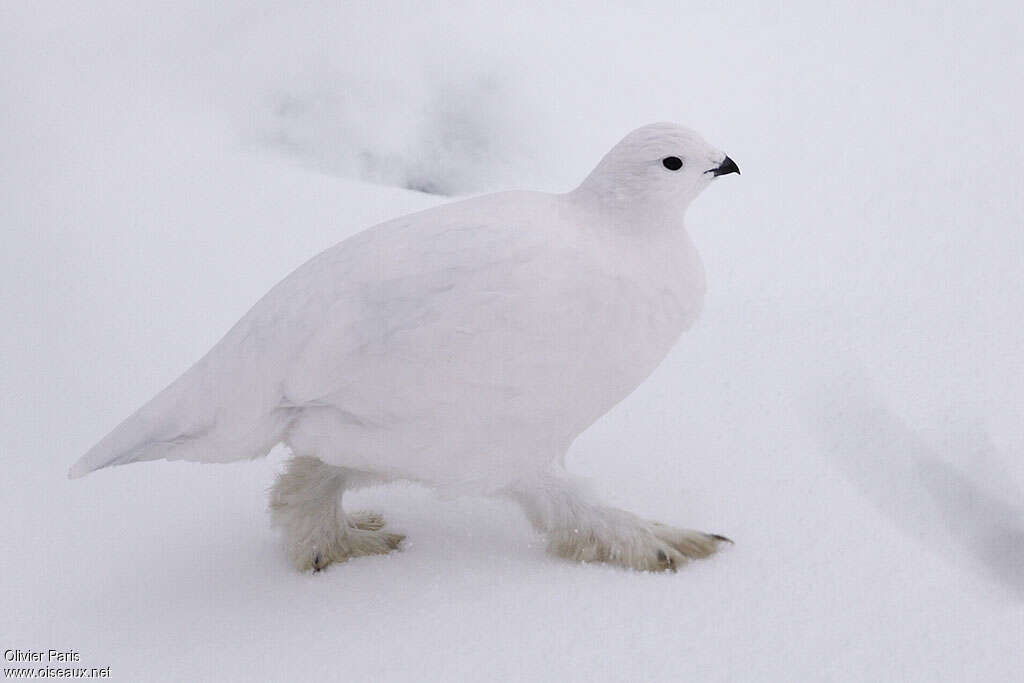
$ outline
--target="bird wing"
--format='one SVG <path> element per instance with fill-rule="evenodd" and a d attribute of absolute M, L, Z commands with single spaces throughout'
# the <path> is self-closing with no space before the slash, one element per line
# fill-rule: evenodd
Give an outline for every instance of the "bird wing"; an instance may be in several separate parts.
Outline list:
<path fill-rule="evenodd" d="M 532 228 L 534 212 L 521 209 L 543 196 L 532 193 L 502 193 L 437 207 L 375 226 L 323 251 L 276 285 L 196 364 L 89 450 L 68 472 L 74 478 L 104 467 L 154 459 L 224 462 L 261 457 L 278 443 L 299 412 L 310 406 L 333 402 L 340 393 L 349 392 L 348 403 L 361 403 L 356 380 L 367 376 L 357 368 L 398 354 L 420 355 L 419 363 L 437 362 L 437 349 L 422 348 L 425 341 L 473 332 L 459 329 L 461 323 L 480 320 L 476 313 L 508 295 L 511 274 L 545 248 Z M 510 216 L 507 206 L 521 207 Z"/>

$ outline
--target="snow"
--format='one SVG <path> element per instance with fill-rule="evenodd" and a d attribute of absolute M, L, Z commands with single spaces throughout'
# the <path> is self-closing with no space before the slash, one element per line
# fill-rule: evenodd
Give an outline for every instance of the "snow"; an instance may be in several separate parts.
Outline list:
<path fill-rule="evenodd" d="M 559 7 L 451 3 L 428 14 L 400 2 L 367 9 L 241 2 L 169 7 L 158 3 L 32 4 L 6 8 L 0 24 L 3 87 L 0 219 L 6 238 L 0 257 L 0 440 L 3 463 L 0 645 L 5 649 L 76 649 L 84 666 L 111 666 L 113 680 L 284 680 L 318 676 L 350 680 L 507 678 L 526 680 L 1012 680 L 1024 665 L 1024 340 L 1019 265 L 1024 257 L 1024 145 L 1014 84 L 1022 75 L 1022 16 L 1010 2 L 978 8 L 641 4 L 633 11 L 595 4 Z M 259 296 L 306 258 L 365 226 L 446 200 L 443 196 L 506 188 L 569 190 L 627 130 L 655 120 L 679 120 L 727 152 L 744 172 L 707 190 L 690 209 L 687 222 L 705 261 L 709 290 L 704 315 L 649 381 L 573 444 L 568 463 L 612 503 L 662 521 L 729 535 L 736 546 L 674 575 L 647 575 L 550 559 L 517 508 L 472 497 L 446 501 L 406 483 L 350 494 L 347 506 L 382 510 L 408 538 L 406 550 L 305 575 L 290 570 L 267 520 L 265 492 L 286 453 L 245 464 L 146 463 L 66 481 L 67 467 L 107 431 L 202 355 Z"/>

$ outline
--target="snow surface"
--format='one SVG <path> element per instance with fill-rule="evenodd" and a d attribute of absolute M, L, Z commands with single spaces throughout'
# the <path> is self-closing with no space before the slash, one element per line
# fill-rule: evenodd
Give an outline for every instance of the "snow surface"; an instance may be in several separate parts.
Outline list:
<path fill-rule="evenodd" d="M 1014 680 L 1024 668 L 1024 297 L 1019 268 L 1024 259 L 1024 130 L 1018 118 L 1024 20 L 1013 2 L 974 7 L 728 3 L 547 6 L 448 2 L 443 8 L 394 3 L 339 8 L 332 3 L 181 3 L 32 3 L 6 4 L 0 18 L 3 147 L 0 156 L 0 316 L 0 452 L 3 458 L 0 648 L 78 650 L 84 666 L 111 666 L 113 680 L 461 680 Z M 306 258 L 364 226 L 462 194 L 504 188 L 569 190 L 625 131 L 654 120 L 680 120 L 729 153 L 744 171 L 701 195 L 687 217 L 709 274 L 706 312 L 649 381 L 576 442 L 568 462 L 611 502 L 662 521 L 730 535 L 736 547 L 674 575 L 647 575 L 550 559 L 517 508 L 496 501 L 440 498 L 403 483 L 349 495 L 347 505 L 383 510 L 409 546 L 393 556 L 356 560 L 314 576 L 291 571 L 267 522 L 265 492 L 286 453 L 235 466 L 143 463 L 68 482 L 65 469 L 88 447 L 205 352 L 261 294 Z"/>

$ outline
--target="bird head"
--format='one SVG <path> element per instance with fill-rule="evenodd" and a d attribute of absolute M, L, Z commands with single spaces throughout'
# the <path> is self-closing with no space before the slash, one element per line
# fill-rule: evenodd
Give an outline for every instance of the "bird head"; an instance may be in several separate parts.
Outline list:
<path fill-rule="evenodd" d="M 673 215 L 681 217 L 692 200 L 718 176 L 740 172 L 732 158 L 708 144 L 696 131 L 674 123 L 655 123 L 637 129 L 627 135 L 609 151 L 573 194 L 598 203 L 607 210 L 622 209 L 634 214 Z"/>

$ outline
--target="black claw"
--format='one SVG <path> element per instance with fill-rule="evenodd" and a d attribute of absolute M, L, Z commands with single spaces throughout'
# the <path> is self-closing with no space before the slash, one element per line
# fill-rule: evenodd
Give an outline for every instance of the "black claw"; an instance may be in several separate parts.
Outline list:
<path fill-rule="evenodd" d="M 676 562 L 674 558 L 669 557 L 664 550 L 659 549 L 656 556 L 659 563 L 673 572 L 677 572 Z"/>
<path fill-rule="evenodd" d="M 732 540 L 727 537 L 721 535 L 715 534 L 710 534 L 711 538 L 719 541 L 726 542 L 730 544 L 735 544 Z"/>
<path fill-rule="evenodd" d="M 321 557 L 319 553 L 315 555 L 313 562 L 314 573 L 318 573 L 322 569 L 321 564 Z"/>

